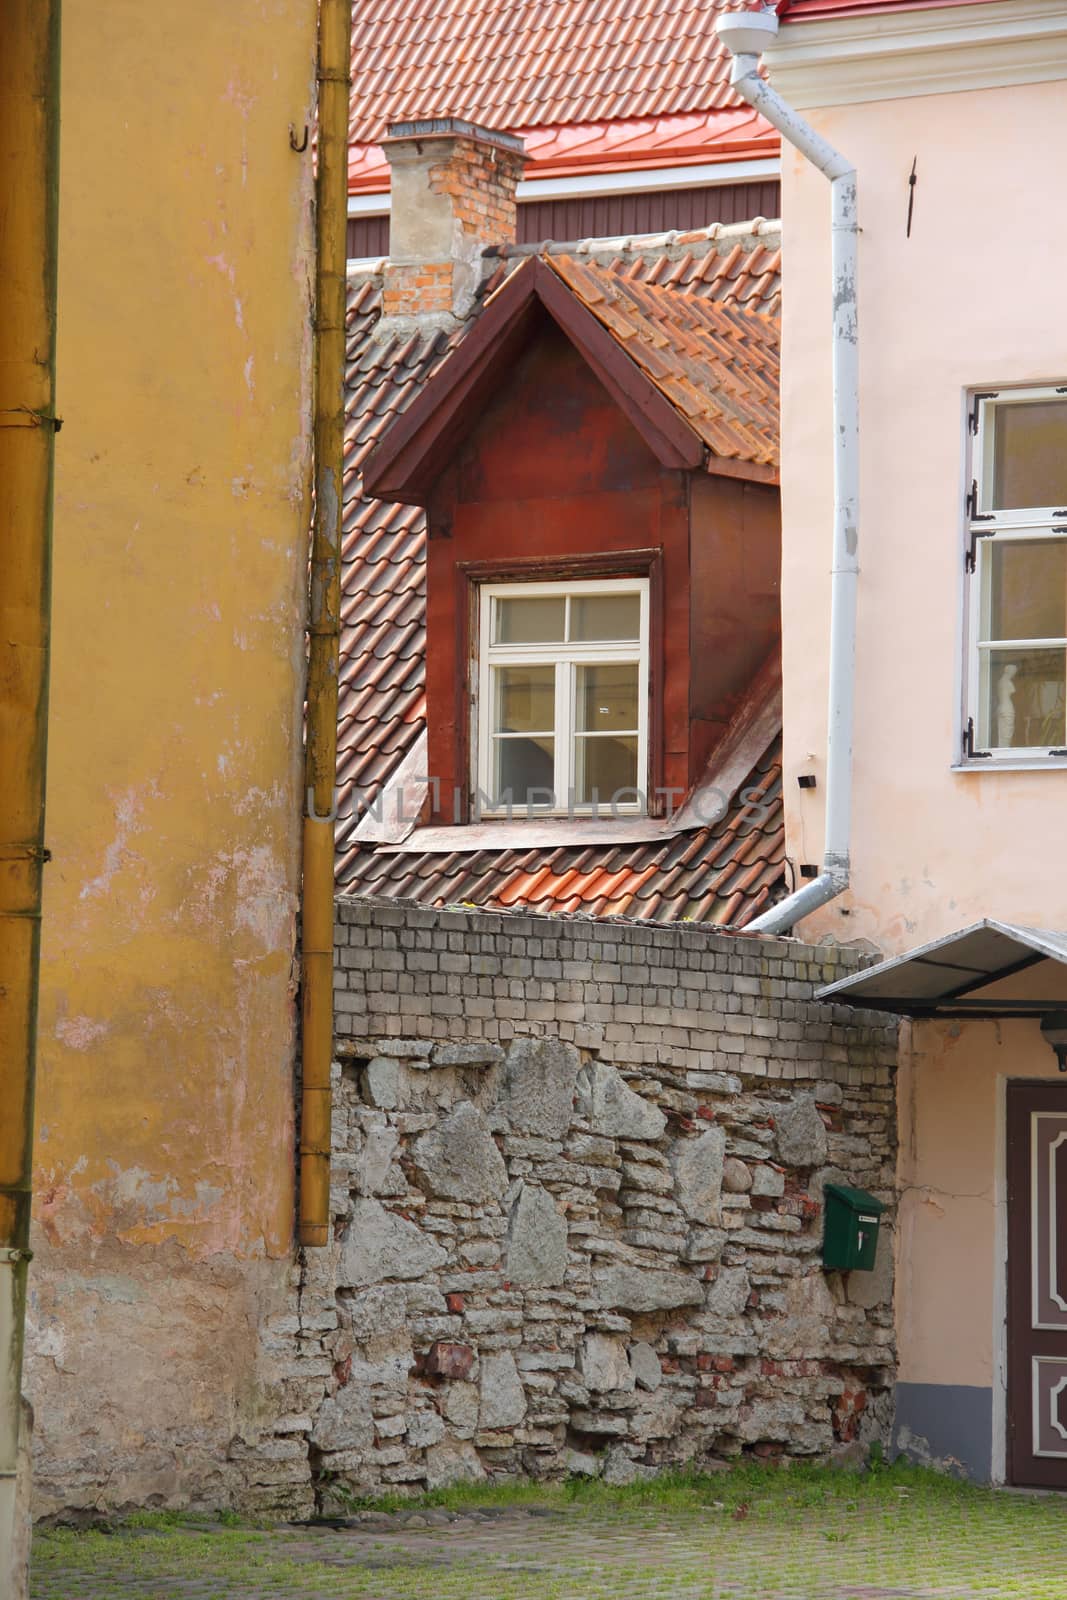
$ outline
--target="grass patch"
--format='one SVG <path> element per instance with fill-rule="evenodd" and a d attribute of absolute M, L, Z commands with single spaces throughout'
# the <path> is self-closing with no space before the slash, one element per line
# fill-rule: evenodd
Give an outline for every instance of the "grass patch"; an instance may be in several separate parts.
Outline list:
<path fill-rule="evenodd" d="M 342 1481 L 330 1482 L 323 1482 L 323 1498 L 332 1509 L 329 1515 L 344 1515 L 364 1511 L 389 1514 L 430 1509 L 461 1510 L 510 1506 L 547 1505 L 558 1499 L 564 1484 L 541 1484 L 524 1480 L 506 1480 L 462 1483 L 416 1495 L 391 1492 L 380 1495 L 361 1495 L 353 1493 Z"/>
<path fill-rule="evenodd" d="M 186 1513 L 170 1510 L 137 1510 L 122 1516 L 121 1525 L 129 1528 L 160 1529 L 182 1525 L 187 1519 Z"/>
<path fill-rule="evenodd" d="M 611 1486 L 596 1478 L 580 1476 L 552 1483 L 504 1480 L 462 1483 L 415 1496 L 392 1493 L 379 1496 L 355 1496 L 341 1484 L 327 1486 L 327 1493 L 341 1512 L 371 1511 L 386 1514 L 438 1508 L 457 1512 L 511 1506 L 565 1509 L 575 1506 L 622 1510 L 632 1506 L 690 1513 L 717 1503 L 730 1510 L 742 1504 L 763 1509 L 812 1508 L 852 1502 L 868 1504 L 916 1493 L 948 1502 L 992 1496 L 995 1492 L 900 1460 L 890 1466 L 877 1463 L 861 1474 L 800 1463 L 785 1466 L 743 1460 L 724 1471 L 710 1473 L 689 1469 L 671 1469 L 624 1486 Z"/>
<path fill-rule="evenodd" d="M 960 1600 L 1062 1600 L 1067 1593 L 1067 1506 L 1055 1499 L 1006 1495 L 899 1463 L 856 1475 L 808 1466 L 776 1467 L 744 1461 L 721 1473 L 674 1471 L 622 1488 L 580 1478 L 556 1484 L 488 1483 L 458 1485 L 416 1498 L 391 1495 L 359 1503 L 376 1512 L 546 1510 L 552 1515 L 463 1521 L 428 1527 L 358 1525 L 352 1530 L 254 1524 L 225 1514 L 217 1520 L 146 1512 L 106 1530 L 41 1529 L 35 1539 L 32 1597 L 39 1600 L 321 1600 L 542 1600 L 846 1600 L 877 1587 Z"/>

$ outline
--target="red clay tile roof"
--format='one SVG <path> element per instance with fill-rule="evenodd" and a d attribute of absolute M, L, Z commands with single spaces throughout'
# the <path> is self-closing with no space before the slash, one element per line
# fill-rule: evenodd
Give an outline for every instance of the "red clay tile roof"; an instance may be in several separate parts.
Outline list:
<path fill-rule="evenodd" d="M 753 806 L 734 806 L 720 824 L 641 843 L 443 853 L 392 852 L 365 848 L 354 853 L 343 889 L 355 895 L 404 899 L 437 906 L 466 902 L 499 909 L 525 908 L 558 914 L 617 915 L 660 921 L 693 920 L 740 926 L 757 914 L 782 881 L 785 855 L 781 794 L 780 739 L 776 739 L 750 778 L 747 795 Z"/>
<path fill-rule="evenodd" d="M 780 144 L 776 132 L 744 106 L 729 85 L 729 58 L 713 27 L 723 0 L 455 0 L 365 0 L 353 9 L 350 188 L 377 192 L 389 187 L 377 146 L 390 121 L 455 116 L 503 131 L 521 132 L 531 140 L 529 176 L 542 176 L 533 130 L 585 124 L 649 121 L 651 134 L 658 120 L 699 113 L 706 117 L 704 160 L 714 159 L 718 141 L 735 142 L 738 111 L 760 149 L 728 153 L 776 155 Z"/>
<path fill-rule="evenodd" d="M 661 393 L 676 406 L 716 458 L 777 468 L 779 429 L 779 337 L 776 319 L 692 295 L 679 295 L 674 288 L 618 275 L 609 269 L 564 254 L 545 257 L 549 265 L 615 338 Z"/>
<path fill-rule="evenodd" d="M 722 304 L 777 318 L 781 308 L 781 223 L 758 218 L 745 225 L 713 225 L 692 233 L 662 235 L 655 238 L 601 239 L 564 244 L 548 243 L 512 248 L 482 286 L 487 299 L 526 255 L 537 253 L 550 260 L 562 254 L 600 265 L 616 275 L 622 283 L 642 283 L 665 287 Z"/>
<path fill-rule="evenodd" d="M 736 108 L 738 99 L 728 85 L 729 58 L 714 29 L 720 6 L 709 0 L 478 0 L 365 0 L 353 10 L 351 140 L 376 143 L 388 121 L 453 116 L 502 130 L 556 124 Z"/>
<path fill-rule="evenodd" d="M 534 852 L 478 851 L 468 857 L 390 854 L 353 839 L 357 823 L 425 726 L 424 664 L 425 524 L 422 510 L 363 497 L 360 470 L 370 451 L 463 334 L 438 333 L 379 339 L 372 337 L 380 315 L 380 276 L 369 273 L 350 280 L 341 661 L 336 839 L 338 883 L 343 891 L 420 899 L 429 904 L 461 899 L 487 904 L 536 903 L 525 894 L 529 886 L 540 909 L 565 909 L 578 896 L 587 912 L 629 903 L 628 914 L 671 920 L 684 916 L 741 923 L 751 918 L 781 880 L 783 859 L 780 783 L 767 759 L 769 813 L 758 828 L 742 829 L 739 810 L 730 811 L 720 824 L 660 842 Z M 780 299 L 780 232 L 777 224 L 757 223 L 748 229 L 713 227 L 693 235 L 568 247 L 567 254 L 615 274 L 622 286 L 665 285 L 681 300 L 777 312 Z M 518 250 L 501 262 L 485 287 L 488 294 L 524 255 Z M 569 892 L 555 899 L 560 863 L 575 872 Z M 533 872 L 532 854 L 543 868 L 535 890 L 520 874 Z M 654 881 L 661 872 L 671 872 L 669 893 Z M 464 863 L 476 862 L 479 870 L 472 879 Z M 461 875 L 465 891 L 452 892 Z"/>

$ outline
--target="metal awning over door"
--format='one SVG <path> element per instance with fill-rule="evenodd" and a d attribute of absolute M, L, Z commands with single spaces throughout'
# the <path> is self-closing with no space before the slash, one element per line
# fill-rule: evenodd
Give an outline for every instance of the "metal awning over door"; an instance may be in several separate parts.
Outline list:
<path fill-rule="evenodd" d="M 818 990 L 815 998 L 886 1011 L 910 1017 L 985 1017 L 1038 1016 L 1064 1007 L 1064 997 L 1020 998 L 982 992 L 1046 960 L 1067 966 L 1067 933 L 1023 927 L 986 919 L 967 928 L 880 963 Z"/>

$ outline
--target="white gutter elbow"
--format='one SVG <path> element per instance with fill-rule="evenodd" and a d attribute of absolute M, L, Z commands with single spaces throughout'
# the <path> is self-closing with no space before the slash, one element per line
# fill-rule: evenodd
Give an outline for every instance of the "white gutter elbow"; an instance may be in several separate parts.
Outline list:
<path fill-rule="evenodd" d="M 751 53 L 734 56 L 730 79 L 731 84 L 745 100 L 756 108 L 821 172 L 832 181 L 855 173 L 852 164 L 800 116 L 759 74 L 759 56 Z M 729 47 L 729 35 L 734 31 L 729 25 L 722 27 L 716 29 Z M 771 12 L 775 26 L 765 37 L 770 43 L 777 32 L 777 16 Z M 728 18 L 747 15 L 743 13 L 725 13 L 718 21 L 728 24 Z M 750 13 L 753 18 L 764 17 L 764 12 Z"/>
<path fill-rule="evenodd" d="M 747 925 L 747 931 L 774 933 L 789 931 L 798 920 L 841 894 L 849 886 L 859 517 L 859 393 L 857 291 L 857 188 L 855 167 L 811 126 L 759 74 L 759 57 L 778 32 L 777 12 L 769 8 L 753 12 L 724 12 L 715 28 L 734 58 L 730 80 L 736 91 L 830 180 L 832 223 L 832 332 L 834 504 L 831 568 L 831 603 L 824 861 L 821 874 Z"/>

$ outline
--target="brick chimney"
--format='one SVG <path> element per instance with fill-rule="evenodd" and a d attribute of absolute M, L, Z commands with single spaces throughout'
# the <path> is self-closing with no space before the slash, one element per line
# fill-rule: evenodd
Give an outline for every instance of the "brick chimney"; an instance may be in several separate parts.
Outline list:
<path fill-rule="evenodd" d="M 393 326 L 452 326 L 468 315 L 482 277 L 482 254 L 486 247 L 513 244 L 516 236 L 516 188 L 523 170 L 523 140 L 452 118 L 392 123 L 382 144 L 391 167 L 390 257 L 384 273 L 383 316 Z"/>

